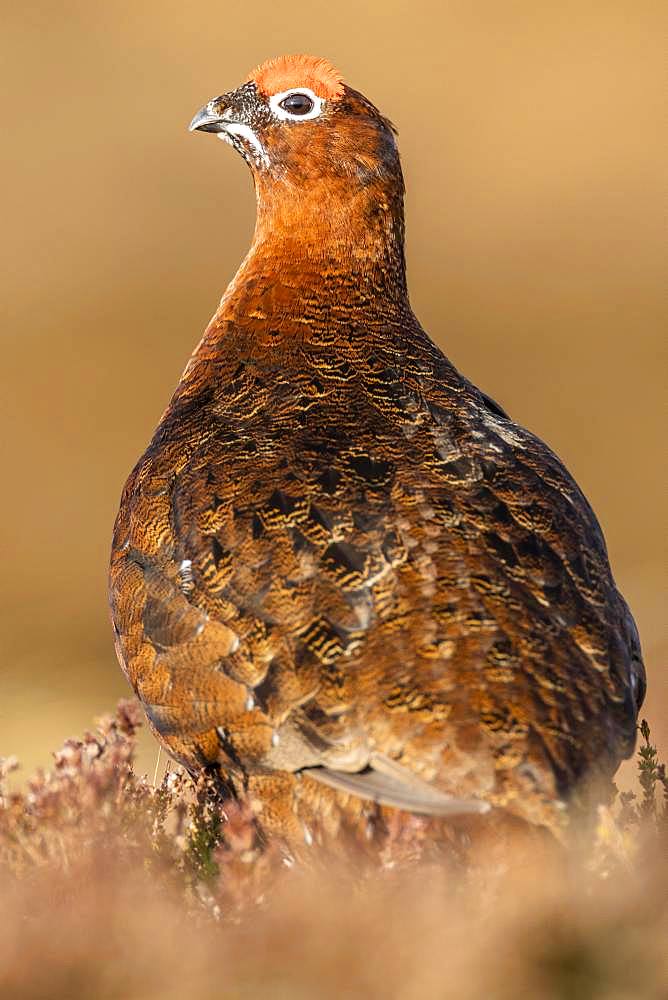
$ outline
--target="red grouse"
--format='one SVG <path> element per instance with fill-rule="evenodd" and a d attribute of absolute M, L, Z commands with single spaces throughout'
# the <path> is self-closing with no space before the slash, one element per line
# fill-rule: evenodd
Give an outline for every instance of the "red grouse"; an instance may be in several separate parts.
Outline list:
<path fill-rule="evenodd" d="M 485 825 L 507 816 L 556 831 L 590 779 L 608 779 L 633 747 L 644 676 L 636 627 L 612 579 L 602 532 L 584 496 L 555 454 L 455 370 L 423 330 L 409 306 L 404 263 L 403 182 L 394 128 L 324 60 L 293 55 L 262 64 L 240 88 L 211 100 L 194 118 L 190 129 L 215 133 L 241 153 L 254 174 L 258 217 L 252 246 L 194 353 L 149 446 L 125 485 L 113 539 L 110 594 L 118 657 L 162 746 L 193 774 L 207 767 L 218 774 L 228 793 L 251 798 L 262 829 L 309 841 L 357 824 L 376 810 L 395 818 L 482 812 Z"/>

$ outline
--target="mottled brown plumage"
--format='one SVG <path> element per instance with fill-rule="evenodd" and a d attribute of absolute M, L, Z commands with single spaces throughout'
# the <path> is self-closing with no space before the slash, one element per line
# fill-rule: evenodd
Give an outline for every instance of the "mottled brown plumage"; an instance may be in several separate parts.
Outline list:
<path fill-rule="evenodd" d="M 424 332 L 409 307 L 403 259 L 403 183 L 392 127 L 366 99 L 346 86 L 336 97 L 337 75 L 321 63 L 286 59 L 203 108 L 192 127 L 217 132 L 238 148 L 254 171 L 259 213 L 253 245 L 185 371 L 152 441 L 126 484 L 113 538 L 111 600 L 119 659 L 164 747 L 193 773 L 207 765 L 218 769 L 229 790 L 251 793 L 262 826 L 301 839 L 365 821 L 378 801 L 417 814 L 444 816 L 491 805 L 483 823 L 505 814 L 555 830 L 586 778 L 609 777 L 632 748 L 644 683 L 637 634 L 630 613 L 613 583 L 601 530 L 585 498 L 555 455 L 457 372 Z M 282 92 L 302 89 L 282 110 L 256 80 Z"/>

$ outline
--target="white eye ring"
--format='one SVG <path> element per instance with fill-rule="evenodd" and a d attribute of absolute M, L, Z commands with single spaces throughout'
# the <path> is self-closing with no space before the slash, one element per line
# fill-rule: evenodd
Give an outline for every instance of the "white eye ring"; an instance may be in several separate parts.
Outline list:
<path fill-rule="evenodd" d="M 304 87 L 295 87 L 283 92 L 277 93 L 269 98 L 269 106 L 274 115 L 281 120 L 295 122 L 311 120 L 320 115 L 324 104 L 324 100 L 313 92 L 310 88 Z M 293 114 L 280 107 L 281 102 L 293 94 L 302 94 L 308 96 L 313 103 L 313 107 L 307 114 L 299 115 Z"/>

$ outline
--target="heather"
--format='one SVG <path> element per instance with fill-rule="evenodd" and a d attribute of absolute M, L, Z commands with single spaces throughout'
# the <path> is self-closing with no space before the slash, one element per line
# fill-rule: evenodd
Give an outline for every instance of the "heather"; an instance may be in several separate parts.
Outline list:
<path fill-rule="evenodd" d="M 668 782 L 646 722 L 639 729 L 637 791 L 621 794 L 599 812 L 595 826 L 568 849 L 533 857 L 519 841 L 515 856 L 491 856 L 468 866 L 399 844 L 374 861 L 364 849 L 334 860 L 316 846 L 296 856 L 284 843 L 259 841 L 250 804 L 222 801 L 205 778 L 196 784 L 171 764 L 153 778 L 134 772 L 140 712 L 135 702 L 120 702 L 114 715 L 104 717 L 80 739 L 70 739 L 54 754 L 51 768 L 21 781 L 16 760 L 4 758 L 0 768 L 0 994 L 4 997 L 354 997 L 433 997 L 660 998 L 666 982 Z"/>

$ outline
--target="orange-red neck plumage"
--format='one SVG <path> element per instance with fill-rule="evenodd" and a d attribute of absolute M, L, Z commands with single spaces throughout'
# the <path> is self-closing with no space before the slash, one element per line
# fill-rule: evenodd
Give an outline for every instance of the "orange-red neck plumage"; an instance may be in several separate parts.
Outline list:
<path fill-rule="evenodd" d="M 343 339 L 356 329 L 363 337 L 394 325 L 406 331 L 415 321 L 408 302 L 403 245 L 403 208 L 400 190 L 389 192 L 368 187 L 357 190 L 352 198 L 332 194 L 331 185 L 315 184 L 310 197 L 299 201 L 288 198 L 285 192 L 266 192 L 258 185 L 258 212 L 254 239 L 249 253 L 224 296 L 205 339 L 211 344 L 223 337 L 244 343 L 253 354 L 274 346 L 283 351 L 304 342 L 333 344 L 339 331 Z"/>
<path fill-rule="evenodd" d="M 304 298 L 326 302 L 334 299 L 343 310 L 348 299 L 340 296 L 342 283 L 369 290 L 369 307 L 391 313 L 408 309 L 404 251 L 404 184 L 398 155 L 392 136 L 390 149 L 378 149 L 378 133 L 358 134 L 340 133 L 332 143 L 309 149 L 309 156 L 283 156 L 280 170 L 254 170 L 257 204 L 256 228 L 251 249 L 231 287 L 240 290 L 248 283 L 254 285 L 258 274 L 272 275 L 293 291 L 296 311 L 303 308 Z M 229 313 L 237 301 L 237 295 L 224 297 L 220 313 Z M 291 306 L 284 300 L 282 306 L 285 311 Z"/>
<path fill-rule="evenodd" d="M 405 292 L 403 193 L 401 179 L 378 179 L 362 184 L 351 184 L 348 178 L 324 177 L 309 178 L 308 187 L 297 192 L 290 184 L 261 179 L 257 183 L 257 218 L 254 238 L 248 264 L 258 257 L 280 260 L 289 268 L 307 269 L 308 273 L 317 275 L 320 269 L 331 267 L 347 271 L 362 281 L 386 273 L 389 281 L 387 292 Z M 310 291 L 317 294 L 317 286 Z"/>

